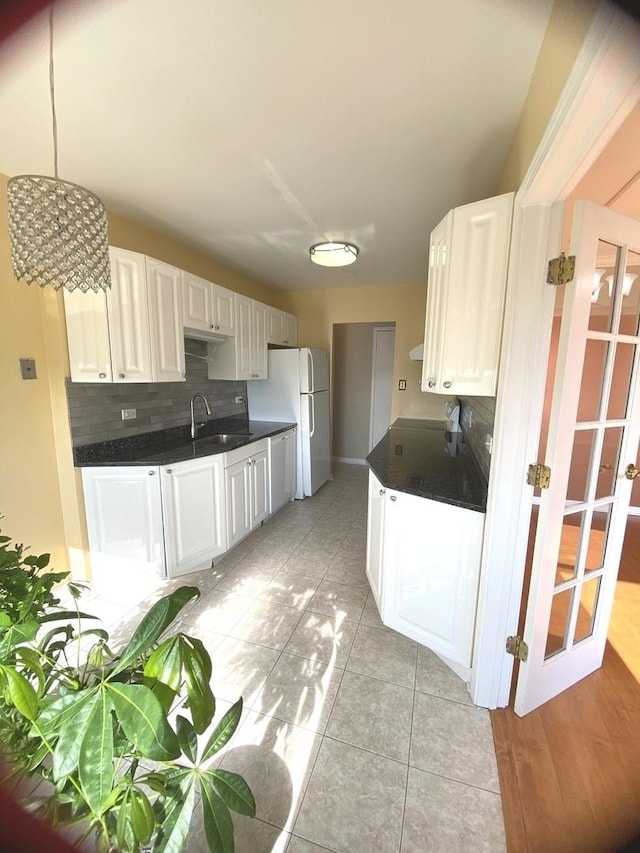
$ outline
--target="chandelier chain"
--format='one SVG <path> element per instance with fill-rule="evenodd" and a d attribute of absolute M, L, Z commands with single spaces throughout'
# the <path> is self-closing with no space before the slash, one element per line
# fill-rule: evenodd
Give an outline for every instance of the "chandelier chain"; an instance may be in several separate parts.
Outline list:
<path fill-rule="evenodd" d="M 55 101 L 55 85 L 54 62 L 54 25 L 53 21 L 54 15 L 54 3 L 50 5 L 49 24 L 49 72 L 50 94 L 52 119 L 53 141 L 54 175 L 57 180 L 59 176 L 58 166 L 57 119 Z"/>

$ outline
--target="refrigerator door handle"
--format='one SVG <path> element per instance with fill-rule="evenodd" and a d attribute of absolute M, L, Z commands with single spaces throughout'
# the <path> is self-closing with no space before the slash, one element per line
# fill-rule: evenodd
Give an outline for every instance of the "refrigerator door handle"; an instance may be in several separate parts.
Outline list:
<path fill-rule="evenodd" d="M 310 349 L 307 349 L 308 369 L 309 388 L 309 392 L 315 392 L 315 386 L 314 369 L 312 353 Z"/>
<path fill-rule="evenodd" d="M 315 409 L 314 400 L 312 395 L 308 395 L 309 415 L 309 421 L 310 427 L 309 438 L 313 438 L 315 431 Z"/>

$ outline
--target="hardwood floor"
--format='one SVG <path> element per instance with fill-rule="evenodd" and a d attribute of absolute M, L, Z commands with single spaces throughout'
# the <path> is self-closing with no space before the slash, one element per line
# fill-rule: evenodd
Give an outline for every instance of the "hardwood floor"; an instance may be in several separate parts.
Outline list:
<path fill-rule="evenodd" d="M 509 853 L 613 853 L 640 835 L 640 517 L 629 517 L 611 624 L 602 668 L 535 711 L 522 718 L 516 716 L 511 709 L 492 711 L 491 715 L 499 769 Z"/>

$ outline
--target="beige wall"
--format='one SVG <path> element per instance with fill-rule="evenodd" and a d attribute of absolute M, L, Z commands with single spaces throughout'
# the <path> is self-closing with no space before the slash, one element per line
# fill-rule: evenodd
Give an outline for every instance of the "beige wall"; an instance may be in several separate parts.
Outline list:
<path fill-rule="evenodd" d="M 2 413 L 0 419 L 0 515 L 2 532 L 32 547 L 32 553 L 50 552 L 56 570 L 72 570 L 74 578 L 87 576 L 84 510 L 78 470 L 73 467 L 64 380 L 68 370 L 64 316 L 61 293 L 17 282 L 11 273 L 7 227 L 6 192 L 7 176 L 0 174 L 0 386 L 2 393 Z M 169 239 L 122 217 L 109 214 L 110 242 L 115 245 L 148 254 L 268 303 L 276 304 L 272 289 L 229 270 Z M 20 379 L 19 357 L 35 358 L 38 378 L 33 381 Z"/>
<path fill-rule="evenodd" d="M 544 133 L 591 23 L 599 0 L 555 0 L 536 64 L 521 116 L 497 190 L 501 193 L 518 190 Z"/>
<path fill-rule="evenodd" d="M 334 457 L 363 460 L 369 452 L 369 443 L 373 342 L 373 324 L 363 323 L 349 324 L 334 324 L 333 345 L 333 398 L 332 402 L 333 420 L 333 436 L 332 453 Z"/>
<path fill-rule="evenodd" d="M 421 285 L 403 285 L 376 287 L 357 287 L 299 291 L 281 294 L 280 307 L 298 315 L 300 345 L 317 347 L 332 352 L 333 325 L 337 323 L 376 323 L 395 322 L 396 327 L 392 409 L 392 420 L 400 416 L 419 418 L 442 418 L 445 398 L 438 395 L 423 393 L 419 386 L 422 363 L 409 360 L 409 350 L 424 340 L 426 288 L 426 283 Z M 407 391 L 398 391 L 398 379 L 407 379 Z"/>

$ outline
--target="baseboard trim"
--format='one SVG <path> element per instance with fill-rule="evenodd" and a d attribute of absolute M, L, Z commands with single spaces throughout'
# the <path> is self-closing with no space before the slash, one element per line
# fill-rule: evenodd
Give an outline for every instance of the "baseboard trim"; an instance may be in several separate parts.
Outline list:
<path fill-rule="evenodd" d="M 343 457 L 333 457 L 334 462 L 350 464 L 365 465 L 367 460 L 362 459 Z"/>

